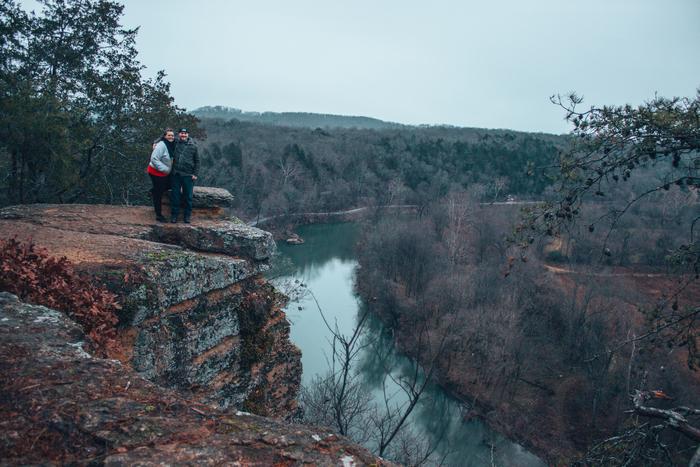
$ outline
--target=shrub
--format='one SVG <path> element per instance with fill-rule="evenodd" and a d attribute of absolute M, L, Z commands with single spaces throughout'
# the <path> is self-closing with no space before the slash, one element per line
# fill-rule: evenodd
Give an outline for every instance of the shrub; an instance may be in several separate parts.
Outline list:
<path fill-rule="evenodd" d="M 107 352 L 116 342 L 116 326 L 118 319 L 115 313 L 120 307 L 116 300 L 116 296 L 104 288 L 93 285 L 84 277 L 75 272 L 72 265 L 66 257 L 57 258 L 49 256 L 47 251 L 36 247 L 33 242 L 20 242 L 15 238 L 0 241 L 0 291 L 6 291 L 14 294 L 26 302 L 46 306 L 63 312 L 82 326 L 90 341 L 92 351 L 102 356 L 106 356 Z"/>

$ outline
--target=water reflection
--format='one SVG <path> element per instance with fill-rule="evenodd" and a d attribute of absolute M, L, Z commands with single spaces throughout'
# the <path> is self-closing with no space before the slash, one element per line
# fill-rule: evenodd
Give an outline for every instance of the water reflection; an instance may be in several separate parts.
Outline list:
<path fill-rule="evenodd" d="M 328 321 L 345 334 L 351 334 L 359 314 L 363 312 L 363 304 L 353 292 L 354 273 L 356 265 L 352 251 L 360 226 L 350 223 L 307 226 L 299 229 L 299 233 L 305 240 L 305 244 L 297 246 L 280 245 L 280 256 L 289 262 L 284 270 L 278 266 L 285 261 L 277 261 L 275 282 L 280 283 L 293 277 L 302 280 L 313 293 Z M 469 466 L 501 465 L 540 466 L 544 465 L 539 459 L 497 433 L 490 430 L 477 419 L 463 421 L 462 405 L 446 394 L 440 387 L 429 383 L 425 393 L 409 418 L 416 433 L 416 440 L 429 442 L 439 447 L 432 457 L 435 462 L 444 459 L 446 465 Z M 407 396 L 387 374 L 398 380 L 412 377 L 416 368 L 411 360 L 395 352 L 391 336 L 376 317 L 370 315 L 366 321 L 365 347 L 359 356 L 357 378 L 374 396 L 376 401 L 383 406 L 385 390 L 390 397 L 390 405 L 395 406 L 405 404 L 408 400 Z M 291 303 L 286 310 L 292 323 L 291 338 L 302 350 L 303 384 L 308 385 L 315 375 L 325 375 L 331 355 L 330 335 L 312 297 L 306 296 L 297 303 Z"/>
<path fill-rule="evenodd" d="M 286 257 L 290 258 L 301 274 L 305 274 L 309 270 L 319 271 L 319 268 L 331 260 L 349 261 L 354 262 L 354 243 L 359 231 L 359 224 L 353 223 L 345 223 L 341 224 L 321 224 L 302 227 L 298 231 L 306 243 L 302 245 L 290 246 L 280 242 L 280 250 Z"/>
<path fill-rule="evenodd" d="M 409 419 L 418 433 L 432 445 L 438 446 L 435 459 L 445 457 L 448 465 L 472 465 L 476 466 L 489 465 L 543 465 L 537 458 L 524 451 L 521 447 L 488 428 L 477 419 L 464 421 L 464 406 L 445 393 L 437 384 L 428 383 L 424 393 Z M 387 393 L 392 395 L 391 403 L 399 405 L 407 403 L 408 399 L 404 391 L 390 378 L 385 378 L 388 372 L 396 379 L 410 379 L 416 370 L 415 363 L 410 359 L 396 352 L 390 334 L 376 317 L 370 315 L 368 319 L 366 340 L 369 345 L 361 355 L 358 374 L 366 388 L 374 393 L 376 400 L 381 400 L 383 396 L 382 384 L 387 384 Z"/>

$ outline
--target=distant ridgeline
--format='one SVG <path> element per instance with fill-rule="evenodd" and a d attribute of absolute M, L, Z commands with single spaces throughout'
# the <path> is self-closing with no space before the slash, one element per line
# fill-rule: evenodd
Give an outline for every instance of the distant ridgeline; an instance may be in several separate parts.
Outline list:
<path fill-rule="evenodd" d="M 287 213 L 336 211 L 362 206 L 397 204 L 412 204 L 424 207 L 454 192 L 468 192 L 482 202 L 503 201 L 514 195 L 517 199 L 539 199 L 552 180 L 540 171 L 532 168 L 551 166 L 568 140 L 569 136 L 536 133 L 441 126 L 416 126 L 400 125 L 369 118 L 297 113 L 253 113 L 222 107 L 206 107 L 195 111 L 207 133 L 207 139 L 201 142 L 203 183 L 226 188 L 233 193 L 241 214 L 266 216 Z"/>
<path fill-rule="evenodd" d="M 362 116 L 351 116 L 298 112 L 251 112 L 224 106 L 206 106 L 194 110 L 190 113 L 202 119 L 217 119 L 230 120 L 234 119 L 242 121 L 261 123 L 279 126 L 314 128 L 345 128 L 378 129 L 401 128 L 405 125 Z"/>

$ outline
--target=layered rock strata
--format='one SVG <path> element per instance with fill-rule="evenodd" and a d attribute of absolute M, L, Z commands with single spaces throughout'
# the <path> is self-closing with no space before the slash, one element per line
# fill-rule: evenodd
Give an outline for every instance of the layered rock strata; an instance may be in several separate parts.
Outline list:
<path fill-rule="evenodd" d="M 87 273 L 116 293 L 123 308 L 120 312 L 120 335 L 123 353 L 116 357 L 144 377 L 160 385 L 189 393 L 198 400 L 224 407 L 232 406 L 271 416 L 289 418 L 297 412 L 296 398 L 301 375 L 300 352 L 289 342 L 289 325 L 281 308 L 285 299 L 260 277 L 276 247 L 270 234 L 227 217 L 225 211 L 230 200 L 224 190 L 198 188 L 192 224 L 161 224 L 154 222 L 152 208 L 96 205 L 45 205 L 15 206 L 0 210 L 0 230 L 4 238 L 13 237 L 23 240 L 31 240 L 54 256 L 66 256 L 79 271 Z"/>
<path fill-rule="evenodd" d="M 278 465 L 388 465 L 363 449 L 338 436 L 308 427 L 283 423 L 278 421 L 191 400 L 176 391 L 165 389 L 148 381 L 118 361 L 91 357 L 83 348 L 83 330 L 62 313 L 44 307 L 25 304 L 12 295 L 0 292 L 0 388 L 0 463 L 10 465 L 223 465 L 267 466 Z"/>

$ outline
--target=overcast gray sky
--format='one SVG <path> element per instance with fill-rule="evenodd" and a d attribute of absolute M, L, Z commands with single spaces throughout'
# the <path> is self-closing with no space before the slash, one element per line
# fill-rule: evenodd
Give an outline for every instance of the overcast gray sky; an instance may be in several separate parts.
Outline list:
<path fill-rule="evenodd" d="M 700 0 L 462 0 L 344 0 L 199 0 L 125 0 L 125 26 L 141 26 L 137 45 L 148 76 L 163 68 L 167 72 L 177 104 L 190 109 L 205 105 L 225 105 L 253 111 L 299 111 L 368 116 L 409 124 L 425 123 L 562 133 L 568 131 L 562 112 L 548 101 L 550 95 L 574 90 L 585 96 L 587 104 L 639 104 L 658 94 L 693 96 L 700 85 Z"/>

